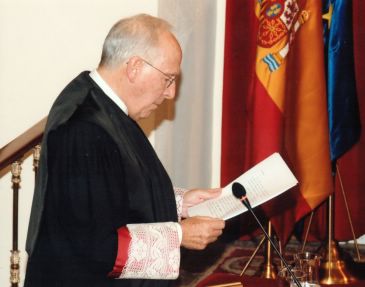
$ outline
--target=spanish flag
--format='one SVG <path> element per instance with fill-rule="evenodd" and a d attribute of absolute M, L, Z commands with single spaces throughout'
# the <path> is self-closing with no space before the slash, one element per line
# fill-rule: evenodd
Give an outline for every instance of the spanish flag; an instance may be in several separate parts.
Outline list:
<path fill-rule="evenodd" d="M 325 200 L 333 191 L 333 186 L 329 145 L 329 135 L 326 93 L 326 86 L 322 20 L 322 1 L 314 0 L 262 0 L 257 2 L 256 11 L 258 23 L 257 47 L 255 73 L 253 80 L 252 89 L 247 104 L 248 116 L 247 129 L 249 142 L 246 146 L 246 158 L 248 166 L 252 166 L 275 152 L 279 152 L 286 161 L 299 181 L 299 185 L 263 206 L 265 213 L 271 221 L 278 237 L 285 242 L 292 232 L 295 223 Z"/>

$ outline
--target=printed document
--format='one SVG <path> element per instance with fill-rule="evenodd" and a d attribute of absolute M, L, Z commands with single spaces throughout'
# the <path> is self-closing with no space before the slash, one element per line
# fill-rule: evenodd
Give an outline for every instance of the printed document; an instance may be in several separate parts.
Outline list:
<path fill-rule="evenodd" d="M 253 167 L 223 188 L 220 196 L 216 198 L 208 200 L 195 206 L 189 208 L 188 211 L 189 216 L 209 216 L 226 220 L 247 211 L 247 209 L 233 194 L 231 188 L 233 183 L 237 182 L 244 186 L 246 190 L 246 195 L 253 208 L 279 195 L 297 184 L 297 180 L 282 158 L 279 153 L 275 153 L 270 156 Z"/>

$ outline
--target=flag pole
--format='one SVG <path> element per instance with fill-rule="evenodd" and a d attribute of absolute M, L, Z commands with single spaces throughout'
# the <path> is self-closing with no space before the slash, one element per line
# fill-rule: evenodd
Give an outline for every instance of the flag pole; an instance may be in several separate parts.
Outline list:
<path fill-rule="evenodd" d="M 309 233 L 309 232 L 313 218 L 314 214 L 315 211 L 313 209 L 311 212 L 309 221 L 308 226 L 306 230 L 306 231 L 303 243 L 301 250 L 301 253 L 304 253 Z"/>
<path fill-rule="evenodd" d="M 263 264 L 261 267 L 261 278 L 272 279 L 276 279 L 277 277 L 277 273 L 275 268 L 272 262 L 273 262 L 272 253 L 272 248 L 271 244 L 268 239 L 267 241 L 266 239 L 266 246 L 265 251 L 266 251 Z M 272 235 L 272 225 L 270 219 L 268 222 L 267 232 L 270 238 Z"/>
<path fill-rule="evenodd" d="M 321 276 L 320 281 L 321 284 L 329 285 L 340 284 L 349 284 L 356 281 L 356 279 L 350 275 L 346 268 L 345 263 L 340 257 L 338 250 L 338 246 L 335 241 L 333 236 L 334 232 L 333 225 L 334 227 L 334 207 L 334 195 L 330 195 L 328 199 L 328 239 L 326 248 L 324 254 L 324 259 L 321 264 L 320 271 Z"/>
<path fill-rule="evenodd" d="M 355 249 L 356 251 L 357 259 L 355 258 L 354 260 L 358 262 L 363 262 L 365 261 L 361 259 L 360 253 L 357 240 L 354 229 L 351 217 L 350 210 L 348 204 L 347 199 L 343 185 L 339 169 L 337 163 L 336 165 L 336 169 L 339 181 L 341 188 L 342 195 L 344 200 L 345 207 L 347 212 L 347 216 L 349 221 L 350 226 L 354 242 Z"/>
<path fill-rule="evenodd" d="M 351 276 L 347 269 L 344 261 L 340 257 L 337 244 L 334 239 L 334 195 L 330 195 L 327 200 L 328 226 L 328 235 L 327 244 L 325 248 L 324 255 L 324 259 L 321 264 L 321 278 L 320 283 L 327 285 L 340 284 L 349 284 L 353 282 L 357 281 L 355 277 Z M 350 226 L 354 241 L 357 257 L 353 260 L 356 262 L 362 262 L 365 261 L 361 259 L 356 237 L 354 230 L 346 197 L 342 181 L 338 167 L 336 163 L 336 173 L 338 176 L 345 205 Z M 306 231 L 305 237 L 302 248 L 302 252 L 304 252 L 306 244 L 307 238 L 312 221 L 313 216 L 315 211 L 312 209 L 309 222 Z"/>
<path fill-rule="evenodd" d="M 272 279 L 276 279 L 277 277 L 277 271 L 275 267 L 272 262 L 272 247 L 269 241 L 269 239 L 268 241 L 264 235 L 263 237 L 256 248 L 251 256 L 248 261 L 247 261 L 240 274 L 240 276 L 243 276 L 248 267 L 254 258 L 264 242 L 266 241 L 266 246 L 265 250 L 266 252 L 264 255 L 264 261 L 260 268 L 258 272 L 258 274 L 261 278 Z M 270 219 L 268 222 L 267 233 L 270 238 L 272 235 L 272 225 Z M 280 247 L 280 254 L 281 252 L 281 245 Z"/>
<path fill-rule="evenodd" d="M 242 277 L 250 264 L 254 258 L 261 247 L 261 246 L 264 242 L 266 239 L 264 235 L 258 245 L 249 259 L 246 263 L 240 274 L 240 277 Z"/>

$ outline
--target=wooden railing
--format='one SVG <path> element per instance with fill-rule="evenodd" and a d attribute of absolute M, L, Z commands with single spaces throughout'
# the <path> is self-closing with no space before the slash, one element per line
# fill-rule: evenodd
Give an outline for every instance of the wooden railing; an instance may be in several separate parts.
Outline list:
<path fill-rule="evenodd" d="M 39 144 L 42 138 L 47 118 L 44 118 L 18 137 L 0 149 L 0 172 L 10 167 L 12 175 L 13 204 L 12 241 L 12 247 L 10 261 L 10 282 L 12 287 L 18 287 L 20 279 L 19 269 L 20 271 L 20 259 L 18 247 L 18 211 L 19 191 L 21 179 L 21 165 L 23 158 L 29 151 L 33 149 L 33 164 L 35 173 L 37 172 L 40 153 L 40 148 Z"/>
<path fill-rule="evenodd" d="M 13 162 L 23 157 L 25 153 L 26 153 L 41 141 L 43 134 L 47 118 L 47 117 L 40 121 L 18 137 L 0 149 L 0 171 L 9 166 Z"/>

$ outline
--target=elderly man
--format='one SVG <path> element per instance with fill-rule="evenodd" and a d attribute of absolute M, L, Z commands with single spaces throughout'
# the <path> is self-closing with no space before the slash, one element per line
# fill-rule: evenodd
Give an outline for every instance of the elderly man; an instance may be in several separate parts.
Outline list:
<path fill-rule="evenodd" d="M 224 220 L 203 217 L 188 217 L 187 208 L 220 194 L 220 189 L 186 191 L 174 188 L 166 172 L 145 135 L 135 121 L 148 117 L 164 100 L 174 98 L 182 57 L 181 49 L 167 22 L 148 15 L 138 15 L 121 20 L 112 27 L 105 41 L 99 67 L 94 71 L 81 73 L 59 95 L 50 112 L 42 145 L 41 160 L 33 202 L 27 241 L 27 250 L 29 257 L 25 282 L 25 287 L 86 286 L 169 286 L 179 273 L 180 246 L 192 249 L 203 249 L 220 235 L 224 226 Z"/>

